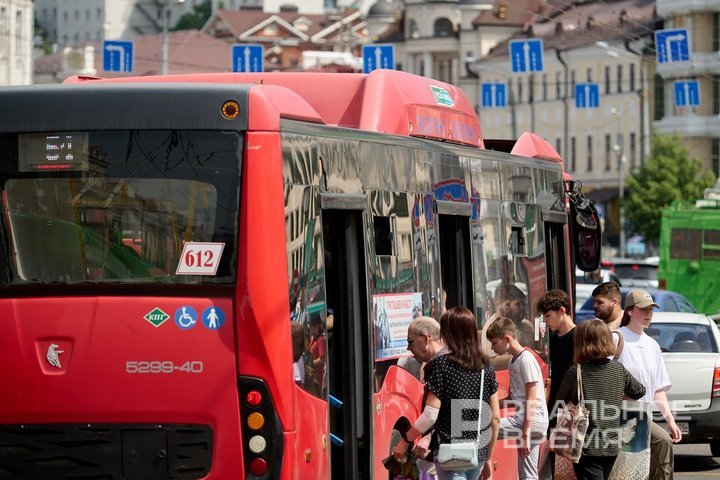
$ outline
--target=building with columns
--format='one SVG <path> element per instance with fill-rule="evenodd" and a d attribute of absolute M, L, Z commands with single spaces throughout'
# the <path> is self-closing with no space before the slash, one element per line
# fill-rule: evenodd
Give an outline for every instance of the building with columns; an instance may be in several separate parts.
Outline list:
<path fill-rule="evenodd" d="M 31 0 L 0 0 L 0 86 L 7 85 L 20 85 L 32 83 L 32 70 L 33 60 L 32 56 L 33 36 L 33 6 Z"/>

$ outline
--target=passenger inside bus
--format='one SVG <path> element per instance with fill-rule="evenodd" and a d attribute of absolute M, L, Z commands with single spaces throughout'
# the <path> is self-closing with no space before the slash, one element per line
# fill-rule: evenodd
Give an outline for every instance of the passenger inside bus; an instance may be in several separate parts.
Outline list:
<path fill-rule="evenodd" d="M 495 370 L 506 370 L 511 357 L 509 354 L 499 355 L 492 350 L 491 345 L 486 336 L 487 329 L 499 318 L 505 316 L 504 311 L 506 286 L 500 284 L 495 291 L 492 303 L 492 309 L 488 308 L 487 312 L 492 313 L 483 326 L 479 333 L 481 337 L 481 347 L 483 351 L 488 357 Z"/>
<path fill-rule="evenodd" d="M 493 305 L 494 312 L 488 319 L 480 332 L 483 352 L 489 356 L 491 362 L 496 370 L 502 370 L 507 369 L 508 363 L 511 357 L 507 354 L 499 355 L 492 351 L 489 341 L 487 341 L 485 333 L 490 325 L 494 323 L 497 319 L 504 316 L 512 319 L 518 330 L 518 340 L 521 345 L 535 348 L 535 337 L 533 324 L 526 318 L 528 313 L 526 296 L 520 288 L 515 285 L 501 284 L 495 290 Z"/>
<path fill-rule="evenodd" d="M 313 315 L 310 320 L 310 343 L 307 350 L 310 352 L 311 364 L 315 374 L 314 378 L 317 390 L 324 393 L 325 385 L 325 369 L 327 349 L 326 337 L 324 331 L 322 318 L 318 315 Z"/>
<path fill-rule="evenodd" d="M 430 316 L 434 318 L 438 318 L 443 313 L 447 310 L 447 291 L 443 287 L 441 297 L 442 302 L 439 313 L 438 310 L 438 305 L 436 297 L 433 295 L 431 298 L 431 305 Z"/>
<path fill-rule="evenodd" d="M 508 318 L 512 319 L 518 329 L 518 340 L 521 345 L 535 348 L 535 336 L 533 323 L 528 320 L 528 308 L 526 295 L 522 290 L 515 285 L 510 285 L 506 288 L 503 312 Z"/>
<path fill-rule="evenodd" d="M 291 336 L 293 360 L 293 374 L 296 384 L 304 388 L 305 380 L 305 366 L 303 358 L 306 343 L 305 338 L 305 329 L 301 324 L 293 322 L 291 325 Z"/>

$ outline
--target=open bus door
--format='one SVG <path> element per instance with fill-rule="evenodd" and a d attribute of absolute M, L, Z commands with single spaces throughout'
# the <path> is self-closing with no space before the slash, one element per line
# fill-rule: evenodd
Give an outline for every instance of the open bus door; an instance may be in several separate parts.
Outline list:
<path fill-rule="evenodd" d="M 327 304 L 333 319 L 331 329 L 328 325 L 328 350 L 327 354 L 331 476 L 332 479 L 371 478 L 372 431 L 370 426 L 372 381 L 370 372 L 369 327 L 363 324 L 367 319 L 365 265 L 363 234 L 363 217 L 362 210 L 324 209 L 322 213 L 326 277 Z"/>
<path fill-rule="evenodd" d="M 473 278 L 471 265 L 470 228 L 471 204 L 445 201 L 437 201 L 438 223 L 437 227 L 439 242 L 441 277 L 443 291 L 441 309 L 463 306 L 474 312 Z"/>

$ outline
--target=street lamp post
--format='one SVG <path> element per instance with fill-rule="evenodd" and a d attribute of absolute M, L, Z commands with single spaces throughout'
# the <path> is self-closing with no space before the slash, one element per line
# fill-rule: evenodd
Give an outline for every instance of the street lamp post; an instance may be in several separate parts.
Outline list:
<path fill-rule="evenodd" d="M 616 138 L 617 142 L 611 147 L 617 156 L 618 167 L 618 213 L 619 253 L 619 258 L 625 258 L 625 245 L 624 206 L 624 190 L 625 156 L 623 150 L 623 146 L 620 141 L 621 124 L 620 126 L 621 115 L 620 111 L 613 106 L 610 113 L 618 118 Z"/>
<path fill-rule="evenodd" d="M 170 12 L 169 9 L 168 2 L 162 6 L 162 40 L 161 63 L 161 75 L 167 75 L 168 71 L 168 16 Z"/>
<path fill-rule="evenodd" d="M 625 239 L 624 210 L 624 169 L 625 157 L 622 152 L 622 148 L 620 146 L 618 155 L 619 171 L 619 252 L 620 258 L 625 258 L 625 247 L 626 243 Z"/>
<path fill-rule="evenodd" d="M 162 39 L 161 62 L 161 75 L 168 75 L 168 36 L 170 9 L 171 4 L 177 5 L 184 3 L 185 0 L 166 0 L 162 7 Z"/>
<path fill-rule="evenodd" d="M 556 55 L 563 68 L 564 75 L 563 86 L 564 91 L 563 94 L 563 152 L 559 152 L 564 159 L 568 155 L 569 119 L 569 67 L 562 55 L 563 51 L 556 49 Z"/>

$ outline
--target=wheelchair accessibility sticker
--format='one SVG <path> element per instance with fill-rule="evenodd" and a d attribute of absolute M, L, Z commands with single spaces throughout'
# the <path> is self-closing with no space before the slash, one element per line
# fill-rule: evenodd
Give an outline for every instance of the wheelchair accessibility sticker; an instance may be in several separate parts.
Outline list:
<path fill-rule="evenodd" d="M 197 312 L 193 307 L 189 306 L 182 306 L 175 312 L 174 316 L 174 320 L 177 326 L 182 329 L 187 330 L 193 328 L 197 323 Z"/>
<path fill-rule="evenodd" d="M 224 315 L 223 311 L 219 308 L 215 306 L 210 306 L 203 311 L 202 317 L 202 321 L 205 327 L 211 330 L 216 330 L 220 328 L 224 323 Z"/>

